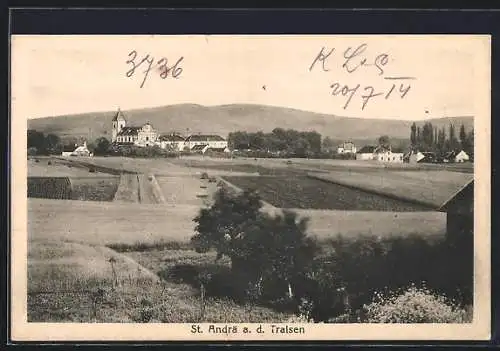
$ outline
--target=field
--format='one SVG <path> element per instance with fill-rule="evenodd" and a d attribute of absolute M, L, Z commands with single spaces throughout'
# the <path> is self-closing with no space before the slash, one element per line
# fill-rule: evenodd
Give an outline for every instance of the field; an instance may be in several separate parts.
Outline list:
<path fill-rule="evenodd" d="M 332 183 L 336 186 L 343 185 L 354 187 L 387 196 L 396 197 L 409 201 L 416 201 L 433 208 L 437 208 L 448 200 L 466 184 L 474 178 L 472 174 L 445 171 L 401 171 L 397 172 L 381 171 L 366 171 L 360 172 L 350 171 L 346 172 L 336 171 L 332 171 L 325 174 L 311 174 L 310 176 L 316 179 L 325 180 Z"/>
<path fill-rule="evenodd" d="M 29 162 L 29 176 L 64 177 L 70 181 L 73 200 L 28 198 L 29 280 L 28 312 L 31 321 L 165 322 L 186 322 L 287 321 L 291 315 L 257 305 L 250 312 L 246 307 L 220 297 L 207 298 L 204 317 L 200 317 L 199 287 L 191 281 L 180 280 L 171 275 L 180 266 L 188 266 L 195 270 L 211 267 L 218 270 L 227 268 L 227 262 L 214 264 L 214 252 L 199 254 L 190 249 L 189 240 L 196 231 L 193 219 L 202 207 L 207 205 L 218 184 L 200 176 L 206 172 L 210 178 L 222 179 L 239 188 L 256 188 L 266 202 L 271 203 L 262 210 L 277 214 L 288 208 L 309 219 L 308 233 L 324 244 L 338 235 L 349 237 L 373 236 L 378 237 L 419 235 L 429 237 L 443 237 L 446 227 L 446 214 L 429 210 L 430 207 L 383 195 L 411 194 L 425 198 L 431 189 L 440 188 L 444 193 L 453 192 L 469 174 L 455 172 L 399 169 L 389 170 L 376 166 L 318 160 L 268 160 L 241 159 L 233 160 L 196 157 L 173 159 L 134 159 L 122 157 L 95 157 L 66 160 L 52 159 L 52 165 L 48 165 L 48 158 Z M 94 299 L 98 293 L 103 293 L 97 306 Z M 136 277 L 139 270 L 145 279 Z M 97 172 L 88 172 L 93 166 Z M 374 187 L 382 193 L 374 193 Z"/>
<path fill-rule="evenodd" d="M 28 176 L 31 177 L 99 177 L 108 176 L 109 174 L 101 172 L 89 172 L 89 168 L 74 163 L 69 160 L 63 160 L 52 157 L 36 157 L 28 160 Z"/>
<path fill-rule="evenodd" d="M 154 252 L 150 254 L 154 259 L 140 260 L 148 262 L 166 262 L 146 268 L 130 257 L 117 253 L 111 249 L 72 243 L 46 242 L 32 241 L 29 246 L 28 267 L 29 286 L 28 297 L 28 321 L 33 322 L 85 322 L 136 323 L 152 322 L 165 323 L 194 323 L 202 320 L 217 323 L 245 321 L 264 322 L 276 322 L 285 321 L 291 316 L 262 307 L 256 307 L 250 310 L 233 302 L 216 299 L 207 299 L 204 303 L 204 312 L 202 317 L 197 288 L 185 283 L 173 282 L 168 279 L 160 279 L 158 275 L 165 274 L 174 266 L 168 258 L 179 256 L 177 252 Z M 213 260 L 213 255 L 198 255 L 197 260 L 190 260 L 194 255 L 184 255 L 184 262 L 201 265 Z"/>
<path fill-rule="evenodd" d="M 331 184 L 314 179 L 302 176 L 289 177 L 269 176 L 261 176 L 257 177 L 225 177 L 223 178 L 243 189 L 253 189 L 258 190 L 263 199 L 276 207 L 283 208 L 322 209 L 353 211 L 368 211 L 372 210 L 379 211 L 404 212 L 409 211 L 426 211 L 425 207 L 411 204 L 400 201 L 335 184 Z"/>

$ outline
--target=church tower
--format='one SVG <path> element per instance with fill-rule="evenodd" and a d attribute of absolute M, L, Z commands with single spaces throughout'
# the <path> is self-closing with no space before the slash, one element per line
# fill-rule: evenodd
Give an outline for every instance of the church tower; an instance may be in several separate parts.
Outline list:
<path fill-rule="evenodd" d="M 113 143 L 117 141 L 117 136 L 120 131 L 126 126 L 126 121 L 119 107 L 118 110 L 114 117 L 112 121 L 112 141 Z"/>

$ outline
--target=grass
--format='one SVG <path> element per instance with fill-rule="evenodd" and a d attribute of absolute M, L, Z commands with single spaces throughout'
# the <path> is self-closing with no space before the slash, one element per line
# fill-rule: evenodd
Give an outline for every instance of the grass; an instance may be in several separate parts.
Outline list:
<path fill-rule="evenodd" d="M 70 243 L 31 241 L 29 247 L 28 266 L 28 322 L 98 322 L 115 323 L 146 322 L 179 323 L 211 322 L 215 323 L 262 322 L 285 322 L 291 315 L 274 311 L 268 308 L 256 306 L 250 310 L 227 299 L 207 298 L 204 303 L 204 315 L 200 315 L 201 307 L 198 289 L 192 286 L 161 280 L 153 273 L 132 259 L 134 253 L 124 256 L 108 248 Z M 153 259 L 159 257 L 158 252 L 174 253 L 171 258 L 181 256 L 190 263 L 193 251 L 156 251 L 142 252 L 145 259 L 157 270 L 165 269 L 164 262 L 168 265 L 170 261 Z M 116 261 L 115 266 L 118 277 L 119 285 L 113 286 L 114 277 L 111 270 L 110 257 L 114 257 Z M 209 255 L 205 256 L 196 254 L 200 263 L 213 258 Z M 138 272 L 142 272 L 142 276 L 138 276 Z M 179 252 L 187 253 L 182 256 Z"/>
<path fill-rule="evenodd" d="M 156 250 L 188 250 L 192 249 L 192 245 L 188 242 L 166 241 L 160 240 L 160 241 L 149 243 L 142 242 L 138 242 L 131 244 L 118 243 L 105 245 L 109 248 L 117 252 L 140 252 Z"/>
<path fill-rule="evenodd" d="M 113 259 L 118 280 L 130 279 L 129 275 L 133 274 L 135 279 L 153 282 L 159 281 L 157 276 L 131 259 L 108 248 L 77 243 L 31 240 L 28 247 L 28 291 L 47 291 L 92 289 L 115 279 L 112 266 L 109 260 Z"/>
<path fill-rule="evenodd" d="M 50 239 L 103 245 L 117 243 L 133 244 L 138 241 L 152 243 L 162 240 L 187 242 L 194 232 L 194 224 L 192 220 L 198 212 L 199 208 L 195 206 L 168 206 L 126 203 L 36 199 L 28 199 L 28 236 L 34 239 Z"/>

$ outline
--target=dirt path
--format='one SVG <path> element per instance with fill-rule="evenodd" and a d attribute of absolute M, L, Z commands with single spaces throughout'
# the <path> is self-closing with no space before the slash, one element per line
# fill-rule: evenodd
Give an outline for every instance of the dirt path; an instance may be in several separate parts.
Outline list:
<path fill-rule="evenodd" d="M 143 174 L 139 174 L 137 177 L 139 188 L 139 198 L 141 203 L 146 204 L 158 204 L 162 202 L 158 195 L 155 191 L 153 187 L 154 176 L 150 175 Z"/>
<path fill-rule="evenodd" d="M 138 203 L 140 202 L 137 175 L 133 174 L 122 174 L 120 178 L 120 182 L 116 193 L 113 201 L 117 202 Z"/>

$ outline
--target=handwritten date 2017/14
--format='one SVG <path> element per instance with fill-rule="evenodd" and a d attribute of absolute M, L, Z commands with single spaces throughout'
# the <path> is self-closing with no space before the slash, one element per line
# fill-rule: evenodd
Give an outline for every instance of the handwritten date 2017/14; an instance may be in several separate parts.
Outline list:
<path fill-rule="evenodd" d="M 176 62 L 173 66 L 168 66 L 168 59 L 164 57 L 159 60 L 155 63 L 155 58 L 148 54 L 141 58 L 142 59 L 137 59 L 138 54 L 135 49 L 128 54 L 128 58 L 125 63 L 132 66 L 126 73 L 126 77 L 131 78 L 134 74 L 136 69 L 145 64 L 146 68 L 142 73 L 144 74 L 140 87 L 141 88 L 143 87 L 147 79 L 150 72 L 153 68 L 156 65 L 160 72 L 160 77 L 165 80 L 169 75 L 173 78 L 178 79 L 181 74 L 183 70 L 180 64 L 183 59 L 182 55 Z"/>
<path fill-rule="evenodd" d="M 362 102 L 361 109 L 364 110 L 370 100 L 374 98 L 383 96 L 386 100 L 393 96 L 399 95 L 401 99 L 406 96 L 410 89 L 412 85 L 401 83 L 399 85 L 395 84 L 392 84 L 392 87 L 386 90 L 377 90 L 372 86 L 366 86 L 361 89 L 361 83 L 351 87 L 347 85 L 343 85 L 337 82 L 330 86 L 331 90 L 331 94 L 334 96 L 342 96 L 346 98 L 346 101 L 342 109 L 347 109 L 351 102 L 351 101 L 356 94 L 362 94 L 360 95 Z"/>

